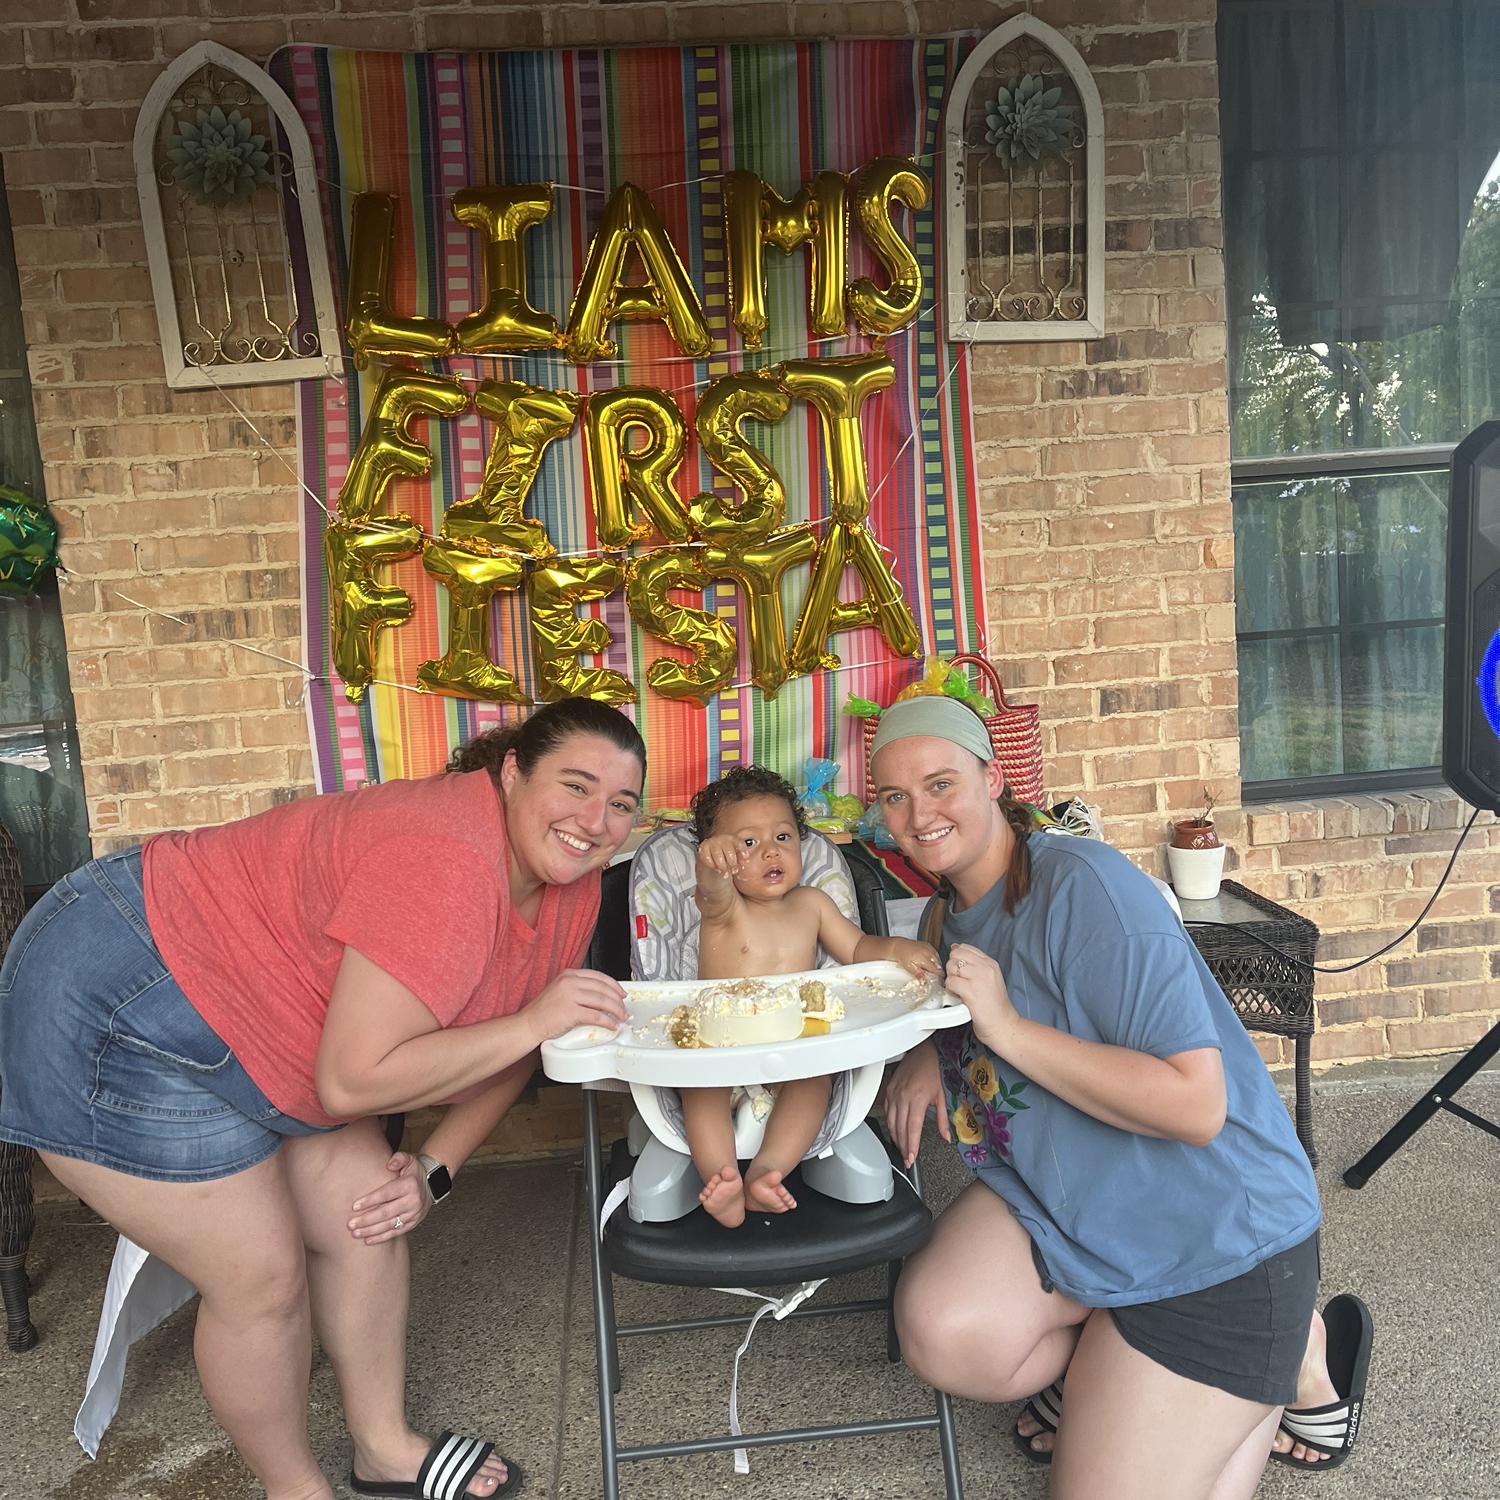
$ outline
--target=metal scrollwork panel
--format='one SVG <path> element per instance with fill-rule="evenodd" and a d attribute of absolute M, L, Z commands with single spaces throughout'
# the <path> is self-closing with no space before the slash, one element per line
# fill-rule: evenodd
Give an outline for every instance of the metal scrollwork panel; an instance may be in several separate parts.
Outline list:
<path fill-rule="evenodd" d="M 137 177 L 168 383 L 177 388 L 268 383 L 338 373 L 340 349 L 310 147 L 294 108 L 275 82 L 252 62 L 212 43 L 202 43 L 175 61 L 155 84 L 142 108 L 134 137 Z M 294 265 L 287 217 L 295 215 L 308 256 L 305 270 Z"/>
<path fill-rule="evenodd" d="M 949 180 L 945 209 L 950 283 L 948 315 L 950 337 L 971 341 L 1032 341 L 1094 337 L 1103 332 L 1103 131 L 1099 95 L 1078 53 L 1058 32 L 1031 17 L 1021 15 L 981 40 L 955 81 L 944 124 Z"/>

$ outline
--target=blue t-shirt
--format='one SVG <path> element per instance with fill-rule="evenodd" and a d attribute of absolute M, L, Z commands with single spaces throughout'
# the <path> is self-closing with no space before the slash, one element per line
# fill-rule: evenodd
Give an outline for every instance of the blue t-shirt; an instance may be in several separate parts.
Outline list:
<path fill-rule="evenodd" d="M 997 959 L 1018 1014 L 1090 1041 L 1125 1047 L 1163 1058 L 1204 1047 L 1220 1050 L 1227 1092 L 1227 1120 L 1215 1140 L 1203 1147 L 1137 1134 L 1107 1124 L 1057 1098 L 990 1053 L 966 1025 L 936 1034 L 947 1106 L 962 1157 L 1010 1206 L 1037 1246 L 1050 1278 L 1070 1297 L 1088 1307 L 1133 1305 L 1185 1294 L 1232 1279 L 1313 1234 L 1322 1216 L 1314 1178 L 1283 1102 L 1250 1038 L 1160 891 L 1127 858 L 1107 845 L 1078 837 L 1040 834 L 1030 837 L 1033 886 L 1012 917 L 1004 912 L 1004 879 L 970 909 L 947 914 L 940 947 L 945 962 L 952 944 L 965 941 Z"/>

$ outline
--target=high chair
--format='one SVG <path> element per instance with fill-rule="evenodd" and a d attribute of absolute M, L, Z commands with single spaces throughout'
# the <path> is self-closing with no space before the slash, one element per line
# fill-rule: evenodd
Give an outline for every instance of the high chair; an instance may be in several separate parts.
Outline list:
<path fill-rule="evenodd" d="M 628 1325 L 617 1323 L 613 1293 L 614 1276 L 657 1284 L 713 1288 L 780 1288 L 886 1264 L 885 1296 L 802 1306 L 789 1295 L 775 1316 L 812 1317 L 861 1312 L 884 1312 L 886 1356 L 893 1363 L 901 1358 L 890 1308 L 902 1261 L 930 1238 L 933 1217 L 919 1195 L 920 1180 L 892 1173 L 888 1146 L 878 1147 L 889 1190 L 871 1191 L 877 1165 L 862 1154 L 854 1179 L 856 1202 L 837 1200 L 809 1184 L 823 1163 L 807 1161 L 787 1179 L 799 1207 L 786 1215 L 751 1214 L 738 1229 L 725 1230 L 695 1204 L 687 1214 L 614 1212 L 600 1231 L 606 1204 L 661 1142 L 649 1137 L 640 1115 L 606 1156 L 598 1121 L 597 1084 L 584 1086 L 584 1160 L 598 1372 L 604 1500 L 619 1500 L 619 1466 L 626 1461 L 710 1453 L 816 1440 L 929 1430 L 938 1433 L 945 1500 L 962 1500 L 963 1492 L 951 1403 L 941 1391 L 927 1414 L 741 1434 L 733 1417 L 729 1434 L 621 1447 L 615 1433 L 615 1399 L 620 1387 L 619 1338 L 749 1324 L 761 1314 L 738 1314 Z M 600 915 L 587 964 L 621 979 L 665 979 L 696 973 L 696 907 L 693 901 L 691 842 L 687 829 L 671 829 L 644 842 L 632 861 L 605 870 Z M 810 834 L 803 844 L 803 882 L 823 888 L 866 931 L 885 936 L 884 900 L 878 873 L 860 862 L 846 866 L 836 847 L 820 835 Z M 846 1122 L 845 1136 L 875 1139 L 862 1117 L 874 1093 L 862 1086 L 849 1092 L 860 1118 Z"/>

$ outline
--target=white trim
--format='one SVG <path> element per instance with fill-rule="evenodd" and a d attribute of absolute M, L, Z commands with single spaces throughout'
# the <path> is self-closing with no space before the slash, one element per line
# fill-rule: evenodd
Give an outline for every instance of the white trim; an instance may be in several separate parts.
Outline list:
<path fill-rule="evenodd" d="M 290 98 L 263 68 L 220 44 L 203 40 L 178 57 L 157 79 L 144 99 L 137 119 L 132 148 L 148 260 L 168 387 L 189 389 L 268 384 L 340 375 L 342 354 L 313 156 L 307 131 Z M 218 365 L 204 371 L 189 364 L 184 356 L 169 250 L 165 233 L 155 162 L 156 142 L 161 118 L 176 88 L 206 64 L 212 64 L 247 83 L 266 101 L 285 131 L 291 153 L 320 350 L 319 355 L 242 365 Z"/>
<path fill-rule="evenodd" d="M 969 342 L 1043 342 L 1097 338 L 1104 333 L 1104 144 L 1103 111 L 1099 92 L 1080 54 L 1060 32 L 1029 14 L 1019 14 L 980 39 L 953 82 L 945 110 L 943 133 L 948 180 L 944 204 L 947 275 L 947 323 L 950 340 Z M 1084 319 L 1034 321 L 972 320 L 967 316 L 968 274 L 964 122 L 971 92 L 987 62 L 1022 35 L 1033 38 L 1055 56 L 1078 91 L 1085 112 L 1086 314 Z"/>

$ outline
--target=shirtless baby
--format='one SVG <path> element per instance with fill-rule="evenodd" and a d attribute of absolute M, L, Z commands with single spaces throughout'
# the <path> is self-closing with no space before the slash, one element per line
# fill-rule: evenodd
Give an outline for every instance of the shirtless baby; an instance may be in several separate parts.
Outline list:
<path fill-rule="evenodd" d="M 941 977 L 938 955 L 929 944 L 867 935 L 846 918 L 826 893 L 801 885 L 801 839 L 807 830 L 792 787 L 781 777 L 760 767 L 740 767 L 700 791 L 693 799 L 694 835 L 697 841 L 696 898 L 700 913 L 699 978 L 718 980 L 766 977 L 815 969 L 820 945 L 839 964 L 892 959 L 917 977 Z M 807 1153 L 827 1112 L 832 1083 L 827 1076 L 782 1082 L 759 1150 L 742 1180 L 735 1150 L 730 1088 L 698 1088 L 681 1090 L 686 1135 L 693 1161 L 705 1185 L 700 1200 L 709 1213 L 728 1228 L 742 1224 L 748 1210 L 781 1213 L 797 1206 L 782 1181 Z"/>

